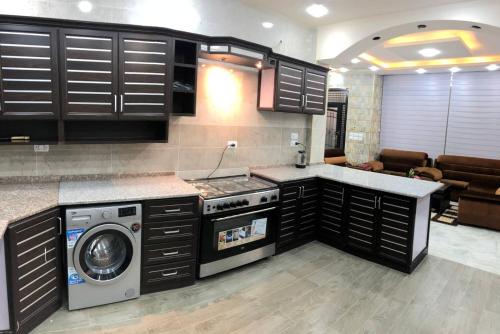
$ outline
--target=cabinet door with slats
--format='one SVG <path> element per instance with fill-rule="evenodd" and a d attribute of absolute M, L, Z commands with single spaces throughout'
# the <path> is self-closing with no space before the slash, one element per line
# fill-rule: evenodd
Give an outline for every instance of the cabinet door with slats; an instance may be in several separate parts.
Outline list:
<path fill-rule="evenodd" d="M 288 112 L 302 112 L 303 106 L 303 94 L 304 74 L 305 70 L 304 67 L 284 62 L 279 62 L 276 97 L 276 110 Z"/>
<path fill-rule="evenodd" d="M 347 215 L 347 244 L 351 247 L 359 251 L 363 251 L 369 253 L 374 253 L 376 248 L 376 237 L 378 230 L 378 193 L 363 189 L 351 188 L 348 193 L 349 195 L 349 199 Z"/>
<path fill-rule="evenodd" d="M 318 184 L 317 180 L 312 180 L 310 181 L 304 181 L 301 186 L 302 188 L 301 198 L 300 213 L 300 219 L 298 227 L 298 234 L 299 238 L 304 239 L 314 239 L 316 235 L 316 229 L 318 218 L 318 203 L 319 195 Z"/>
<path fill-rule="evenodd" d="M 62 29 L 60 33 L 60 48 L 62 67 L 62 106 L 64 119 L 112 119 L 117 118 L 118 104 L 118 34 L 113 32 L 86 30 Z"/>
<path fill-rule="evenodd" d="M 346 198 L 346 186 L 343 184 L 327 180 L 323 180 L 320 202 L 321 204 L 320 217 L 318 225 L 318 238 L 332 243 L 337 246 L 343 246 L 345 242 L 345 229 L 346 225 L 344 222 L 344 205 Z"/>
<path fill-rule="evenodd" d="M 59 209 L 54 209 L 10 225 L 6 234 L 6 246 L 9 293 L 11 309 L 11 326 L 16 333 L 27 333 L 49 317 L 55 311 L 60 308 L 62 301 L 63 284 L 62 280 L 61 231 L 62 227 L 59 216 Z"/>
<path fill-rule="evenodd" d="M 133 119 L 146 118 L 154 118 L 167 119 L 169 114 L 171 99 L 172 65 L 172 39 L 165 36 L 133 34 L 120 34 L 120 74 L 119 78 L 120 86 L 120 117 Z"/>
<path fill-rule="evenodd" d="M 411 232 L 413 229 L 415 199 L 389 194 L 383 194 L 381 197 L 381 207 L 379 251 L 380 255 L 395 262 L 404 263 L 402 264 L 411 262 Z"/>
<path fill-rule="evenodd" d="M 281 206 L 279 217 L 280 217 L 280 221 L 277 233 L 277 245 L 278 249 L 288 247 L 296 241 L 298 237 L 298 233 L 297 226 L 299 225 L 300 215 L 300 209 L 299 196 L 300 192 L 299 187 L 295 184 L 283 186 L 280 190 Z"/>
<path fill-rule="evenodd" d="M 304 104 L 304 112 L 311 114 L 324 114 L 326 106 L 325 103 L 326 99 L 327 83 L 327 74 L 322 72 L 310 69 L 306 69 L 304 88 L 305 99 Z"/>
<path fill-rule="evenodd" d="M 36 118 L 55 119 L 59 118 L 59 98 L 57 40 L 57 30 L 49 27 L 25 25 L 0 24 L 0 65 L 1 69 L 0 78 L 1 95 L 0 116 L 4 118 L 15 118 L 20 119 L 28 117 L 31 119 Z"/>

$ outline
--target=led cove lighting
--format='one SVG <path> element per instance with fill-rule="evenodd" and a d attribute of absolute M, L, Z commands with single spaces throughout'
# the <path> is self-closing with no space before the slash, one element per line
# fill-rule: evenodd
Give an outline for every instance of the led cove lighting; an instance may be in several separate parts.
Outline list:
<path fill-rule="evenodd" d="M 262 25 L 264 28 L 269 29 L 273 28 L 274 24 L 270 22 L 263 22 Z"/>
<path fill-rule="evenodd" d="M 485 68 L 489 71 L 495 71 L 499 69 L 500 69 L 500 66 L 499 66 L 495 64 L 492 64 L 488 66 Z"/>
<path fill-rule="evenodd" d="M 81 1 L 78 3 L 78 7 L 81 12 L 87 13 L 91 11 L 93 7 L 92 3 L 89 1 Z"/>
<path fill-rule="evenodd" d="M 458 67 L 453 67 L 449 69 L 450 72 L 455 73 L 460 71 L 462 70 Z"/>
<path fill-rule="evenodd" d="M 422 68 L 420 68 L 415 71 L 419 74 L 423 74 L 427 72 L 428 71 Z"/>
<path fill-rule="evenodd" d="M 340 67 L 342 68 L 339 68 L 339 70 L 341 73 L 345 73 L 349 71 L 349 69 L 344 67 Z"/>
<path fill-rule="evenodd" d="M 427 49 L 423 49 L 419 51 L 418 51 L 421 55 L 427 58 L 431 58 L 436 56 L 440 54 L 442 52 L 438 50 L 433 48 L 425 48 Z"/>
<path fill-rule="evenodd" d="M 369 69 L 374 72 L 379 70 L 380 69 L 376 66 L 370 66 Z"/>
<path fill-rule="evenodd" d="M 314 4 L 306 8 L 306 12 L 310 15 L 316 18 L 319 18 L 324 16 L 328 14 L 329 11 L 324 5 L 320 4 Z"/>
<path fill-rule="evenodd" d="M 362 61 L 358 58 L 353 58 L 351 61 L 352 64 L 357 64 L 361 62 Z"/>

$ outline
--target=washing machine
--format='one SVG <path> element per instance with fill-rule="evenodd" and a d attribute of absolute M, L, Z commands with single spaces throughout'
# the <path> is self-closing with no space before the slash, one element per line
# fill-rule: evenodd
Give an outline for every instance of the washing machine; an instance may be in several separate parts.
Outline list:
<path fill-rule="evenodd" d="M 122 301 L 139 297 L 140 287 L 141 234 L 142 209 L 141 204 L 125 204 L 120 205 L 92 207 L 70 208 L 66 209 L 66 239 L 67 261 L 68 309 L 73 310 Z"/>

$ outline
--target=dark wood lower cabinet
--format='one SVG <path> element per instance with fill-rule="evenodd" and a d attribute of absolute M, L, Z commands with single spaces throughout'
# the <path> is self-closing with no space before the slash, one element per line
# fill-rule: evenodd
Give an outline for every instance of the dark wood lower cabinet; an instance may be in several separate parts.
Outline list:
<path fill-rule="evenodd" d="M 299 246 L 316 238 L 316 227 L 318 215 L 318 183 L 316 179 L 312 179 L 296 182 L 288 182 L 280 185 L 281 201 L 280 219 L 277 231 L 277 254 Z"/>
<path fill-rule="evenodd" d="M 154 200 L 145 202 L 143 234 L 141 289 L 141 294 L 154 292 L 177 288 L 194 284 L 196 271 L 196 262 L 198 249 L 197 245 L 200 217 L 198 197 L 188 197 L 162 200 Z"/>
<path fill-rule="evenodd" d="M 61 241 L 62 226 L 59 207 L 9 225 L 6 235 L 5 243 L 11 328 L 16 333 L 28 333 L 61 307 L 64 287 L 62 276 L 62 264 Z"/>

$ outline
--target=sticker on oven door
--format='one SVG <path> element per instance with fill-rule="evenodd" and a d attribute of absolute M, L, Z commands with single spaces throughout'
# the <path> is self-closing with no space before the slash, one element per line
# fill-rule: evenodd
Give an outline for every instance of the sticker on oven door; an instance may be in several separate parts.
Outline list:
<path fill-rule="evenodd" d="M 70 249 L 70 248 L 74 248 L 75 245 L 80 236 L 84 233 L 85 229 L 81 228 L 77 229 L 75 229 L 66 231 L 67 244 L 67 248 Z"/>
<path fill-rule="evenodd" d="M 68 267 L 68 285 L 74 285 L 81 284 L 85 283 L 84 279 L 81 278 L 74 267 Z"/>
<path fill-rule="evenodd" d="M 223 231 L 218 232 L 218 249 L 219 251 L 227 249 L 249 243 L 262 239 L 266 238 L 267 224 L 267 218 L 263 218 L 259 219 L 253 220 L 251 224 L 234 229 Z"/>

